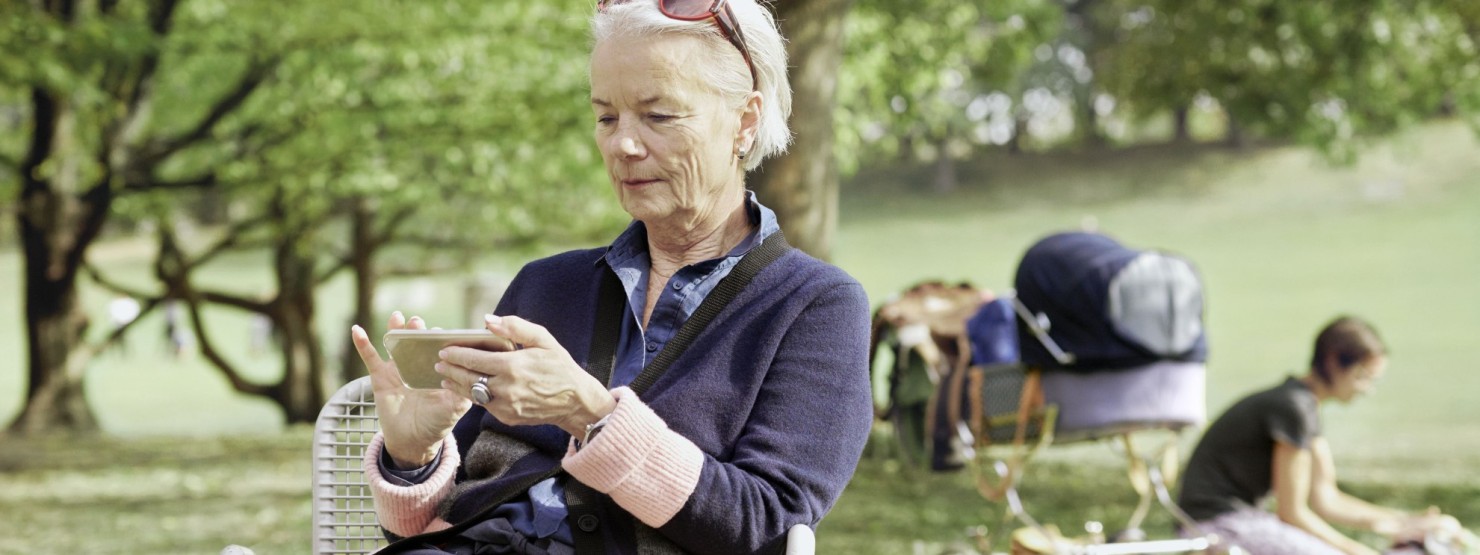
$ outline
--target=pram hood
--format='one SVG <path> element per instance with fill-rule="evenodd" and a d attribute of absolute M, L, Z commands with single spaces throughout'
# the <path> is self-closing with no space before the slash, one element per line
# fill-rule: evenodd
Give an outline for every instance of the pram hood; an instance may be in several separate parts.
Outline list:
<path fill-rule="evenodd" d="M 1205 362 L 1207 354 L 1207 343 L 1203 325 L 1203 291 L 1199 277 L 1190 261 L 1166 253 L 1131 249 L 1105 235 L 1085 232 L 1069 232 L 1052 235 L 1035 243 L 1022 257 L 1015 279 L 1017 299 L 1043 324 L 1047 324 L 1049 337 L 1064 351 L 1073 355 L 1072 362 L 1060 363 L 1021 320 L 1018 324 L 1022 362 L 1033 367 L 1089 372 L 1132 368 L 1163 360 Z"/>

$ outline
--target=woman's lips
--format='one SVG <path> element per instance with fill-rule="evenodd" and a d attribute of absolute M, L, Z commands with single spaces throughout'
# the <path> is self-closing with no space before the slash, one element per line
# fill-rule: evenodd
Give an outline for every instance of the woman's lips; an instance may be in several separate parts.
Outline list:
<path fill-rule="evenodd" d="M 633 187 L 638 187 L 659 181 L 655 179 L 625 179 L 621 181 L 624 186 Z"/>

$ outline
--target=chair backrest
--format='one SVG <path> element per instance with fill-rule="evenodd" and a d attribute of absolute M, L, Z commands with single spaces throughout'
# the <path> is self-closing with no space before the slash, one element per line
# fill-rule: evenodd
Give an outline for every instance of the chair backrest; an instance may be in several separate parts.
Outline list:
<path fill-rule="evenodd" d="M 315 555 L 371 553 L 387 545 L 373 506 L 373 501 L 362 467 L 365 448 L 379 429 L 371 383 L 368 376 L 351 381 L 333 394 L 321 411 L 316 422 L 313 444 L 313 480 L 312 491 L 314 512 L 313 551 Z M 815 551 L 815 536 L 812 528 L 800 523 L 789 530 L 786 555 L 812 555 Z"/>
<path fill-rule="evenodd" d="M 313 444 L 313 551 L 314 555 L 371 553 L 387 545 L 373 507 L 373 502 L 362 467 L 365 448 L 379 428 L 369 376 L 351 381 L 334 393 L 321 411 L 316 422 Z"/>

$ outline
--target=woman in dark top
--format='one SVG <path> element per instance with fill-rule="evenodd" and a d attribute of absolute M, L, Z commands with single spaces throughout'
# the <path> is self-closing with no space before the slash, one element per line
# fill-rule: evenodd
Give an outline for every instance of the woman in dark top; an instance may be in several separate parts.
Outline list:
<path fill-rule="evenodd" d="M 1330 523 L 1373 531 L 1393 539 L 1395 545 L 1404 545 L 1432 534 L 1466 535 L 1456 520 L 1433 509 L 1421 514 L 1411 514 L 1365 502 L 1339 490 L 1330 448 L 1322 434 L 1319 403 L 1333 400 L 1346 403 L 1371 391 L 1387 367 L 1386 348 L 1371 325 L 1357 318 L 1341 317 L 1327 325 L 1316 339 L 1308 373 L 1239 400 L 1208 428 L 1191 457 L 1183 479 L 1179 503 L 1204 529 L 1255 555 L 1377 554 L 1375 550 L 1340 533 Z M 1276 510 L 1273 514 L 1260 509 L 1260 505 L 1272 492 Z"/>
<path fill-rule="evenodd" d="M 397 553 L 758 553 L 779 551 L 791 526 L 815 526 L 836 502 L 858 463 L 873 418 L 867 366 L 868 302 L 861 285 L 841 270 L 787 246 L 774 214 L 745 189 L 746 174 L 791 141 L 786 121 L 791 106 L 783 37 L 768 9 L 754 0 L 600 0 L 592 20 L 593 47 L 589 68 L 593 134 L 617 201 L 634 221 L 608 246 L 558 254 L 523 267 L 486 323 L 488 329 L 523 346 L 509 353 L 446 347 L 437 366 L 444 389 L 407 390 L 394 361 L 382 360 L 361 328 L 351 334 L 372 378 L 382 431 L 372 442 L 365 465 L 382 528 L 401 539 L 388 550 Z M 388 327 L 425 327 L 395 314 Z"/>

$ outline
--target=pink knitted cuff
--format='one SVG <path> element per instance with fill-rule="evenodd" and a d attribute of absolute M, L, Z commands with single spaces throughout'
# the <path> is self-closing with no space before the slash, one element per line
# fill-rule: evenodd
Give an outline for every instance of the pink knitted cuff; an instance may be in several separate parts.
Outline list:
<path fill-rule="evenodd" d="M 398 486 L 387 481 L 380 472 L 380 457 L 384 443 L 383 433 L 377 433 L 365 451 L 363 466 L 381 525 L 392 533 L 402 536 L 410 536 L 426 532 L 435 524 L 437 506 L 452 491 L 457 468 L 461 464 L 456 440 L 450 435 L 444 439 L 439 466 L 424 483 L 411 486 Z"/>
<path fill-rule="evenodd" d="M 665 524 L 683 507 L 696 488 L 704 462 L 704 455 L 691 441 L 670 430 L 661 418 L 648 407 L 627 387 L 612 390 L 618 404 L 600 434 L 578 452 L 571 448 L 563 460 L 562 466 L 569 474 L 592 488 L 609 495 L 621 506 L 647 525 L 656 528 Z"/>

